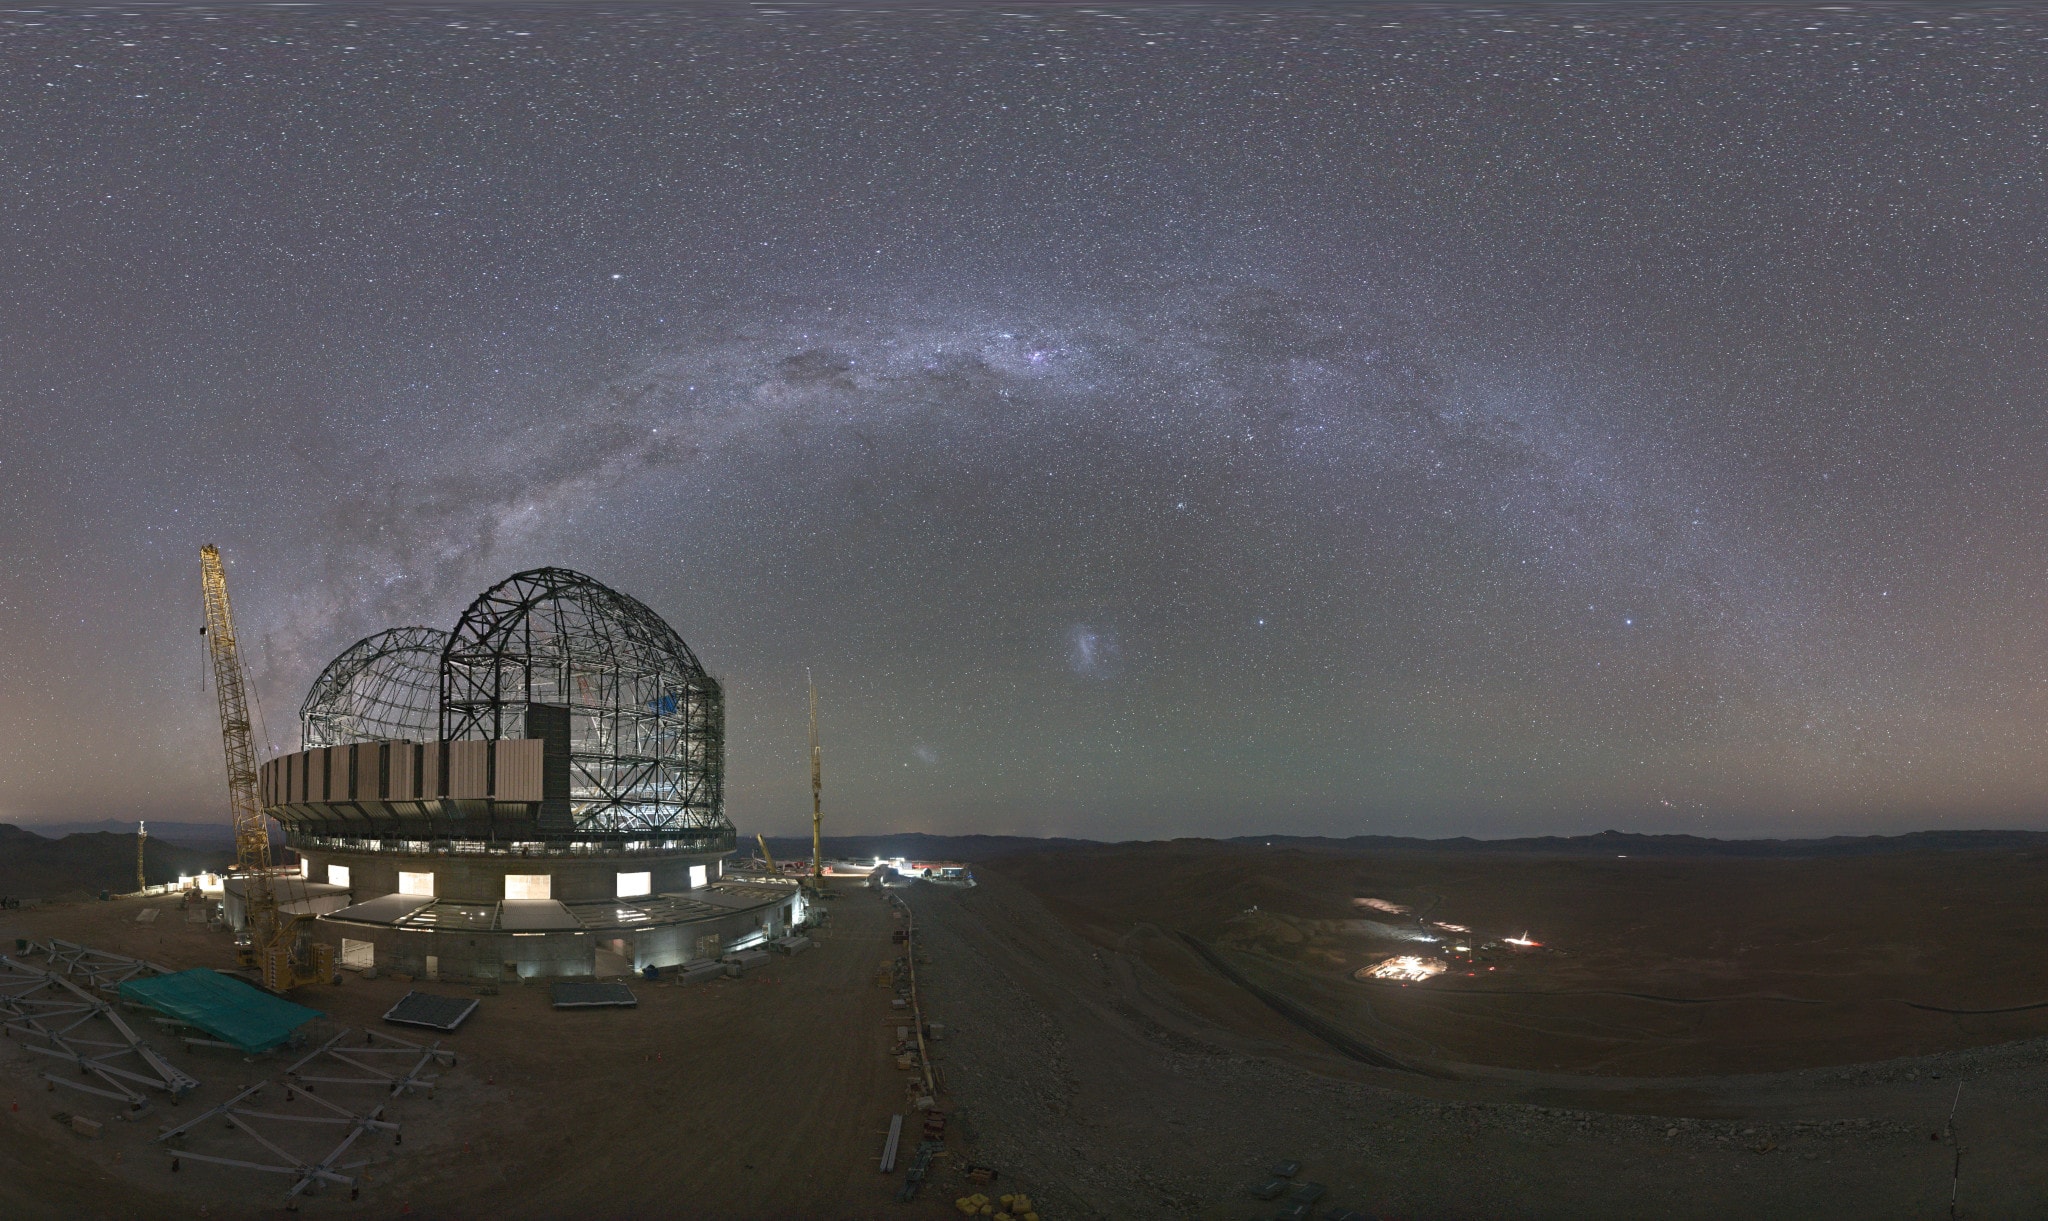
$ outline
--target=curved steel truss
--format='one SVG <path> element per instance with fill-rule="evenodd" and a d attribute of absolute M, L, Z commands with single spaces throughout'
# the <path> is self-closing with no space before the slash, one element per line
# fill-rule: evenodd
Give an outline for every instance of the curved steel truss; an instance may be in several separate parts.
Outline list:
<path fill-rule="evenodd" d="M 568 814 L 578 832 L 656 833 L 689 829 L 731 832 L 723 811 L 723 692 L 674 629 L 644 604 L 573 570 L 544 568 L 515 574 L 478 597 L 463 614 L 440 660 L 440 738 L 495 739 L 560 736 L 566 730 L 569 779 Z"/>
<path fill-rule="evenodd" d="M 303 744 L 308 749 L 365 741 L 431 741 L 438 735 L 440 718 L 440 669 L 449 634 L 439 629 L 416 626 L 388 629 L 357 642 L 329 663 L 311 688 L 300 710 Z"/>

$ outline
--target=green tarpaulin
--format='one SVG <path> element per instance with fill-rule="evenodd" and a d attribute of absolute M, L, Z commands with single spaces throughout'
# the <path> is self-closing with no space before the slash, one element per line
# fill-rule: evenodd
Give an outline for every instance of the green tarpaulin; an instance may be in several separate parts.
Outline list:
<path fill-rule="evenodd" d="M 164 976 L 128 980 L 119 986 L 122 997 L 188 1023 L 248 1053 L 261 1052 L 285 1042 L 297 1028 L 323 1013 L 266 993 L 257 987 L 209 969 L 195 969 Z"/>

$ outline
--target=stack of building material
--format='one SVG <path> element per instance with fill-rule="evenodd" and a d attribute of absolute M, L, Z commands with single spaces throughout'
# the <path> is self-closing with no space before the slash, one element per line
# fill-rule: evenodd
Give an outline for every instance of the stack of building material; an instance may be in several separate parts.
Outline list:
<path fill-rule="evenodd" d="M 151 978 L 129 979 L 118 985 L 122 1000 L 141 1005 L 203 1031 L 245 1053 L 254 1054 L 287 1042 L 300 1027 L 323 1014 L 271 995 L 239 979 L 201 968 Z"/>
<path fill-rule="evenodd" d="M 715 960 L 704 959 L 686 963 L 676 969 L 675 980 L 678 984 L 695 982 L 720 976 L 726 972 L 725 965 Z"/>
<path fill-rule="evenodd" d="M 638 1001 L 625 984 L 571 981 L 555 982 L 551 987 L 553 1007 L 557 1009 L 607 1007 L 635 1007 Z"/>
<path fill-rule="evenodd" d="M 769 961 L 769 955 L 766 951 L 755 949 L 742 951 L 724 956 L 720 961 L 727 966 L 727 975 L 737 977 L 743 975 L 746 971 Z"/>
<path fill-rule="evenodd" d="M 809 948 L 813 943 L 809 937 L 799 934 L 793 934 L 775 940 L 771 943 L 775 951 L 786 954 L 794 954 Z"/>

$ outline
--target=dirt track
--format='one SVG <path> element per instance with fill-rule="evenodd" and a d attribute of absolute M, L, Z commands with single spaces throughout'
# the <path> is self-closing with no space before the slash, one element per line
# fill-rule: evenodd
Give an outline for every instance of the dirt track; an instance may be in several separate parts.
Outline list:
<path fill-rule="evenodd" d="M 1406 1218 L 1946 1218 L 1958 1146 L 1962 1149 L 1959 1217 L 2048 1216 L 2048 1160 L 2036 1145 L 2048 1113 L 2039 1086 L 2048 1067 L 2048 1042 L 2038 1040 L 1878 1064 L 1730 1077 L 1596 1077 L 1465 1066 L 1439 1078 L 1372 1068 L 1343 1057 L 1219 976 L 1167 931 L 1142 923 L 1079 935 L 997 865 L 971 893 L 919 888 L 911 899 L 930 935 L 929 995 L 960 1024 L 952 1055 L 954 1088 L 974 1117 L 984 1154 L 1036 1181 L 1061 1216 L 1247 1218 L 1272 1214 L 1244 1191 L 1263 1166 L 1288 1157 L 1332 1189 L 1330 1201 L 1376 1215 Z M 1952 1133 L 1946 1123 L 1958 1084 L 1964 1086 Z"/>
<path fill-rule="evenodd" d="M 1004 859 L 993 870 L 1023 884 L 1080 933 L 1107 944 L 1143 923 L 1188 932 L 1219 948 L 1236 967 L 1399 1056 L 1531 1070 L 1622 1076 L 1678 1076 L 1801 1069 L 1955 1050 L 2048 1034 L 2048 1007 L 2023 1008 L 2048 1000 L 2048 962 L 2038 952 L 2048 918 L 2039 894 L 2048 859 L 2029 852 L 1934 852 L 1883 857 L 1783 860 L 1411 855 L 1373 856 L 1181 842 Z M 1423 924 L 1422 916 L 1469 927 L 1484 940 L 1531 930 L 1543 948 L 1501 947 L 1420 986 L 1366 985 L 1351 978 L 1357 969 L 1396 954 L 1442 957 L 1457 936 Z M 1411 908 L 1404 917 L 1363 906 L 1365 896 Z M 1430 933 L 1435 942 L 1388 938 Z"/>

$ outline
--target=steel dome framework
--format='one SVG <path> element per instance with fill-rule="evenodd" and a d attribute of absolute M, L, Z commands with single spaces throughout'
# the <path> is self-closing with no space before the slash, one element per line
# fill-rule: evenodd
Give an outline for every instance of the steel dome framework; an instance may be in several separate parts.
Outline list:
<path fill-rule="evenodd" d="M 567 714 L 570 813 L 577 835 L 659 838 L 666 834 L 731 836 L 723 808 L 723 690 L 677 633 L 649 607 L 578 572 L 552 567 L 518 573 L 483 593 L 467 608 L 446 644 L 439 664 L 439 736 L 447 740 L 526 738 L 535 722 Z"/>
<path fill-rule="evenodd" d="M 389 629 L 360 640 L 329 663 L 310 689 L 300 711 L 303 744 L 307 749 L 369 741 L 432 741 L 439 733 L 441 663 L 450 634 L 437 628 L 412 626 Z"/>

